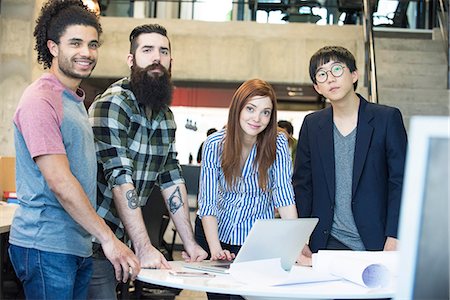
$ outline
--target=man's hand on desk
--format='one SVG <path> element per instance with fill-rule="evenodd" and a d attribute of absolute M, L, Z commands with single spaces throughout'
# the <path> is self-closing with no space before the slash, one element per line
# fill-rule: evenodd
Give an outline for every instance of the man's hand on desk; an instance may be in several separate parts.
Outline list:
<path fill-rule="evenodd" d="M 201 247 L 197 244 L 196 243 L 189 246 L 185 245 L 186 251 L 182 251 L 182 258 L 187 262 L 199 262 L 205 260 L 208 255 L 206 251 Z"/>
<path fill-rule="evenodd" d="M 106 257 L 112 264 L 114 266 L 116 279 L 125 283 L 130 277 L 133 281 L 140 271 L 140 268 L 138 259 L 130 249 L 126 245 L 121 242 L 114 236 L 106 242 L 102 243 L 102 248 L 104 253 Z"/>
<path fill-rule="evenodd" d="M 136 249 L 136 254 L 138 257 L 140 262 L 140 266 L 141 268 L 164 269 L 171 269 L 171 267 L 161 252 L 152 245 L 148 245 L 142 249 Z"/>
<path fill-rule="evenodd" d="M 312 253 L 308 245 L 305 244 L 305 245 L 298 257 L 296 263 L 303 266 L 312 266 Z"/>
<path fill-rule="evenodd" d="M 398 239 L 391 237 L 387 237 L 384 247 L 383 251 L 396 251 L 397 249 L 397 245 Z"/>

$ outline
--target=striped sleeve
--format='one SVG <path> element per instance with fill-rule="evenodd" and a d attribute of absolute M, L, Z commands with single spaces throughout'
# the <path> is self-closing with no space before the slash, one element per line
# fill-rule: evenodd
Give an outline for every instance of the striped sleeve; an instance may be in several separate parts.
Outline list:
<path fill-rule="evenodd" d="M 200 218 L 206 215 L 218 216 L 218 209 L 217 200 L 219 180 L 221 152 L 220 146 L 221 146 L 223 135 L 223 131 L 222 134 L 212 134 L 205 142 L 203 148 L 203 156 L 202 160 L 199 184 L 199 194 L 198 203 L 199 207 L 198 214 Z"/>

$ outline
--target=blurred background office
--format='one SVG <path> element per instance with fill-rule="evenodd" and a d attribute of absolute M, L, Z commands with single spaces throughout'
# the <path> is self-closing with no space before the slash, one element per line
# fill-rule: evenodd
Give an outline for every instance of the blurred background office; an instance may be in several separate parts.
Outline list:
<path fill-rule="evenodd" d="M 113 81 L 130 73 L 126 63 L 128 32 L 138 24 L 156 22 L 166 26 L 171 37 L 173 49 L 173 79 L 176 87 L 172 104 L 178 126 L 177 137 L 180 162 L 187 165 L 190 154 L 195 155 L 209 128 L 222 128 L 232 93 L 240 83 L 250 78 L 258 77 L 269 81 L 276 90 L 280 107 L 279 119 L 289 120 L 298 131 L 303 118 L 308 112 L 325 107 L 328 103 L 313 90 L 307 69 L 309 58 L 319 47 L 332 44 L 342 45 L 355 54 L 360 73 L 358 91 L 372 101 L 399 107 L 405 117 L 406 127 L 410 116 L 419 114 L 448 115 L 448 0 L 400 0 L 261 0 L 257 1 L 237 0 L 82 0 L 98 10 L 104 31 L 98 64 L 90 79 L 82 82 L 86 93 L 86 106 Z M 0 86 L 2 93 L 0 104 L 0 156 L 14 156 L 12 123 L 11 118 L 23 89 L 41 73 L 40 66 L 36 64 L 32 47 L 32 27 L 43 0 L 27 1 L 0 0 L 0 62 L 2 66 L 0 73 Z M 197 123 L 195 131 L 184 126 L 187 119 Z"/>

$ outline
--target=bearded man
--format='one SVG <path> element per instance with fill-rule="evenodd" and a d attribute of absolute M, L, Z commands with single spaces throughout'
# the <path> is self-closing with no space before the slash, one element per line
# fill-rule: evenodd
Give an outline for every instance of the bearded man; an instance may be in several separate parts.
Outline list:
<path fill-rule="evenodd" d="M 130 35 L 130 52 L 127 58 L 128 65 L 131 69 L 131 78 L 124 78 L 114 83 L 101 95 L 96 99 L 89 110 L 90 119 L 94 134 L 97 156 L 98 169 L 97 184 L 97 213 L 104 219 L 120 240 L 126 235 L 131 241 L 142 268 L 171 268 L 162 253 L 152 245 L 143 218 L 141 208 L 146 202 L 154 188 L 160 188 L 171 217 L 184 244 L 185 251 L 182 255 L 186 261 L 200 261 L 206 258 L 207 254 L 195 241 L 189 215 L 186 187 L 176 155 L 175 142 L 176 125 L 173 114 L 169 107 L 172 96 L 171 67 L 172 62 L 170 42 L 165 28 L 157 24 L 149 24 L 135 27 Z M 94 241 L 93 251 L 94 263 L 94 271 L 89 290 L 89 299 L 115 299 L 117 282 L 112 265 L 105 259 L 100 246 Z"/>

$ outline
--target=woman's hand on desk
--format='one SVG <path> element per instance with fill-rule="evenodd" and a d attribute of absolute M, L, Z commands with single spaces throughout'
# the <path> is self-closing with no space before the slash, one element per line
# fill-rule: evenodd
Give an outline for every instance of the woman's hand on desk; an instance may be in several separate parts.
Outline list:
<path fill-rule="evenodd" d="M 211 260 L 226 260 L 230 261 L 234 259 L 235 258 L 235 254 L 230 252 L 229 250 L 225 250 L 221 248 L 220 248 L 213 250 L 212 248 L 211 251 Z"/>

